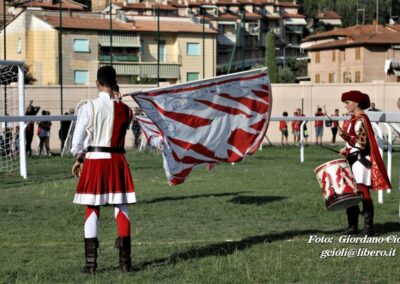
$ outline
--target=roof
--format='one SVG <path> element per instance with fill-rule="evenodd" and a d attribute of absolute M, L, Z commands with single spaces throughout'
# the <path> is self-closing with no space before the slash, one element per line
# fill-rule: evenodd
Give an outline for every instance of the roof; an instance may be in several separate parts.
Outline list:
<path fill-rule="evenodd" d="M 248 19 L 261 19 L 262 17 L 260 14 L 256 13 L 252 13 L 246 12 L 245 14 L 245 18 Z"/>
<path fill-rule="evenodd" d="M 317 19 L 341 19 L 341 16 L 334 11 L 332 10 L 323 10 L 325 11 L 320 11 L 316 12 L 314 17 Z"/>
<path fill-rule="evenodd" d="M 240 17 L 240 16 L 235 14 L 229 13 L 219 13 L 217 18 L 211 15 L 205 15 L 205 19 L 206 18 L 213 20 L 231 21 L 235 21 L 239 19 Z"/>
<path fill-rule="evenodd" d="M 325 32 L 317 33 L 309 36 L 303 39 L 303 42 L 312 41 L 330 38 L 334 38 L 350 36 L 358 35 L 363 34 L 368 34 L 375 33 L 377 29 L 378 29 L 378 32 L 385 32 L 387 29 L 383 26 L 378 24 L 378 28 L 374 25 L 370 24 L 372 25 L 358 25 L 345 28 L 336 28 L 332 30 Z"/>
<path fill-rule="evenodd" d="M 382 33 L 362 34 L 350 36 L 345 38 L 331 41 L 311 46 L 305 49 L 311 51 L 316 50 L 320 50 L 342 48 L 356 46 L 384 45 L 400 44 L 400 32 L 392 32 L 389 31 Z"/>
<path fill-rule="evenodd" d="M 122 5 L 121 8 L 123 10 L 152 10 L 156 8 L 158 8 L 161 10 L 169 10 L 174 11 L 172 10 L 177 10 L 177 8 L 172 6 L 173 5 L 168 5 L 156 3 L 152 3 L 148 2 L 149 4 L 147 5 L 146 3 L 142 2 L 140 3 L 133 3 L 125 5 Z"/>
<path fill-rule="evenodd" d="M 63 17 L 62 25 L 63 29 L 90 30 L 109 31 L 110 25 L 109 19 L 72 17 L 68 16 L 69 17 Z M 124 23 L 116 20 L 112 20 L 112 27 L 114 31 L 124 31 L 147 32 L 157 32 L 157 22 L 149 18 L 149 20 L 136 20 L 133 22 Z M 160 32 L 183 33 L 202 33 L 203 29 L 202 25 L 186 22 L 185 23 L 172 21 L 160 21 Z M 36 15 L 36 17 L 46 22 L 55 28 L 59 28 L 59 20 L 58 16 L 42 16 Z M 205 33 L 210 34 L 215 34 L 218 32 L 209 28 L 205 28 Z"/>
<path fill-rule="evenodd" d="M 304 19 L 305 17 L 304 15 L 298 14 L 283 14 L 282 17 L 283 19 L 292 18 L 299 18 Z"/>
<path fill-rule="evenodd" d="M 289 8 L 299 8 L 299 5 L 297 4 L 295 4 L 291 2 L 277 2 L 279 3 L 275 3 L 274 6 L 284 7 Z"/>
<path fill-rule="evenodd" d="M 29 1 L 17 3 L 15 3 L 16 6 L 20 6 L 26 8 L 32 7 L 37 8 L 49 9 L 54 10 L 59 10 L 59 3 L 55 3 L 54 5 L 51 0 L 47 2 L 35 1 Z M 85 7 L 84 5 L 73 1 L 66 0 L 62 0 L 62 9 L 65 10 L 69 10 L 82 11 L 86 8 Z"/>
<path fill-rule="evenodd" d="M 394 24 L 392 25 L 388 25 L 387 28 L 400 32 L 400 24 Z"/>

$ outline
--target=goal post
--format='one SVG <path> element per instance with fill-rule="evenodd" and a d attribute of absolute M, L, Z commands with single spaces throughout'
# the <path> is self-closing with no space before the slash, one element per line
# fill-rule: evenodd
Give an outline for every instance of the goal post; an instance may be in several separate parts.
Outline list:
<path fill-rule="evenodd" d="M 25 131 L 26 125 L 24 121 L 15 122 L 19 129 L 13 133 L 14 128 L 12 126 L 13 124 L 7 118 L 11 116 L 25 116 L 25 63 L 22 61 L 0 60 L 0 86 L 3 88 L 0 96 L 2 101 L 0 108 L 0 121 L 2 124 L 3 133 L 0 133 L 2 140 L 2 147 L 0 155 L 0 171 L 10 173 L 19 170 L 21 176 L 25 179 L 27 178 L 27 162 L 26 164 Z"/>

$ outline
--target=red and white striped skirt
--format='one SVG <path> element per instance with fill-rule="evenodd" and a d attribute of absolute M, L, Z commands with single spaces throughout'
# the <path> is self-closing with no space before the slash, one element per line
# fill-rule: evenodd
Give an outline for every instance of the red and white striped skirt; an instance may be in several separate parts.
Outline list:
<path fill-rule="evenodd" d="M 136 202 L 136 198 L 134 190 L 134 186 L 129 167 L 125 158 L 124 154 L 115 154 L 111 154 L 111 159 L 85 159 L 73 203 L 79 204 L 96 206 L 100 205 L 127 204 Z"/>

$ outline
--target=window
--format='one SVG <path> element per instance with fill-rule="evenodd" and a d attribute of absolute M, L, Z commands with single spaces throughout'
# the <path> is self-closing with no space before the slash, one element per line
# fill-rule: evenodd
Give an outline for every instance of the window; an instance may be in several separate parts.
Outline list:
<path fill-rule="evenodd" d="M 198 43 L 187 43 L 187 54 L 188 56 L 192 56 L 201 55 L 200 44 Z"/>
<path fill-rule="evenodd" d="M 22 51 L 22 43 L 21 38 L 18 38 L 17 51 L 17 52 L 19 55 Z"/>
<path fill-rule="evenodd" d="M 332 50 L 332 62 L 335 62 L 336 60 L 336 51 L 334 50 Z"/>
<path fill-rule="evenodd" d="M 77 84 L 85 84 L 89 83 L 89 72 L 86 70 L 75 70 L 74 73 L 74 83 Z"/>
<path fill-rule="evenodd" d="M 77 52 L 89 52 L 89 40 L 87 39 L 75 39 L 74 42 L 74 51 Z"/>
<path fill-rule="evenodd" d="M 335 81 L 335 73 L 329 73 L 329 83 L 334 83 Z"/>
<path fill-rule="evenodd" d="M 355 58 L 356 60 L 360 60 L 361 58 L 361 48 L 359 47 L 357 47 L 355 51 Z"/>
<path fill-rule="evenodd" d="M 188 72 L 187 75 L 187 82 L 193 81 L 195 80 L 199 80 L 199 73 L 197 72 Z"/>
<path fill-rule="evenodd" d="M 320 83 L 320 74 L 316 74 L 315 77 L 315 83 Z"/>
<path fill-rule="evenodd" d="M 355 82 L 361 82 L 361 72 L 360 71 L 356 71 L 355 74 Z"/>
<path fill-rule="evenodd" d="M 320 51 L 317 51 L 315 54 L 315 61 L 316 63 L 320 63 Z"/>

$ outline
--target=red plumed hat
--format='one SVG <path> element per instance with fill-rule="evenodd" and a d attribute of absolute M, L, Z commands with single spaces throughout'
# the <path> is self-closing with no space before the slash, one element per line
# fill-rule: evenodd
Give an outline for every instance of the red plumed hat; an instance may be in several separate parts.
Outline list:
<path fill-rule="evenodd" d="M 351 90 L 353 91 L 350 91 L 343 93 L 341 97 L 341 101 L 343 102 L 347 100 L 352 101 L 358 103 L 359 107 L 364 110 L 370 107 L 370 99 L 368 95 L 359 91 Z"/>

